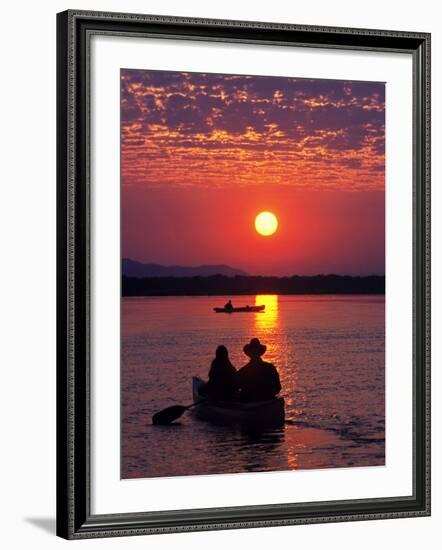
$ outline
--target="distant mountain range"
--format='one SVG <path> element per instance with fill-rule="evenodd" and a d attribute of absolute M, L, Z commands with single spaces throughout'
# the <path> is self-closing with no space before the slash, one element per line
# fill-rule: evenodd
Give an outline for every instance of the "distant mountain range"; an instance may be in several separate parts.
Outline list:
<path fill-rule="evenodd" d="M 205 277 L 216 275 L 220 275 L 228 277 L 243 276 L 247 276 L 247 273 L 239 269 L 224 265 L 205 265 L 189 267 L 190 266 L 166 266 L 158 264 L 147 264 L 132 260 L 128 258 L 122 258 L 122 276 L 134 278 L 179 277 L 179 278 L 200 276 Z"/>

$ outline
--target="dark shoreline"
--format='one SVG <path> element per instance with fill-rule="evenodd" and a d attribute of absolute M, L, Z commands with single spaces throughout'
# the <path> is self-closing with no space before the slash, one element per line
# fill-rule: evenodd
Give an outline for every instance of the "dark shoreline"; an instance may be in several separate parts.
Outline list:
<path fill-rule="evenodd" d="M 352 276 L 330 275 L 279 277 L 251 276 L 242 276 L 230 277 L 218 275 L 207 277 L 164 277 L 136 278 L 122 277 L 122 297 L 138 296 L 227 296 L 261 294 L 296 295 L 311 294 L 340 294 L 344 295 L 355 294 L 385 294 L 385 276 L 374 275 L 370 276 Z"/>

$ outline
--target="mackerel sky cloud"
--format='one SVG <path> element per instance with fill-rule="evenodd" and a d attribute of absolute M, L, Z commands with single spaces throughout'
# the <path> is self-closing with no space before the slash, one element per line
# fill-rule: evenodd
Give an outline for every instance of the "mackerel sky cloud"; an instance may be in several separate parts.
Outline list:
<path fill-rule="evenodd" d="M 328 80 L 313 80 L 281 77 L 245 76 L 122 69 L 121 75 L 122 186 L 222 188 L 257 185 L 293 186 L 299 189 L 325 189 L 347 191 L 384 191 L 385 131 L 385 87 L 383 83 Z"/>

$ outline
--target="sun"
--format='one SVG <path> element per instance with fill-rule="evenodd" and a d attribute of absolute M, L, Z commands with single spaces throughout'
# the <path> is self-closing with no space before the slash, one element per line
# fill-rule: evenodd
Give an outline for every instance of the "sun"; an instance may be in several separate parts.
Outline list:
<path fill-rule="evenodd" d="M 276 216 L 271 212 L 267 211 L 263 211 L 258 214 L 255 219 L 255 228 L 258 233 L 263 236 L 271 236 L 277 231 L 278 227 L 278 220 Z"/>

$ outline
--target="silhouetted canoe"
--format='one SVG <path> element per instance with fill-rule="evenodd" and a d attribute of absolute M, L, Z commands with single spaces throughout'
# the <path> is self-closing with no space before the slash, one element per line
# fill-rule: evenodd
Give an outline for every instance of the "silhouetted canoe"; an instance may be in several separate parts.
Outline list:
<path fill-rule="evenodd" d="M 259 305 L 255 306 L 247 306 L 243 307 L 223 308 L 215 307 L 214 310 L 217 313 L 226 313 L 247 312 L 261 312 L 265 310 L 265 305 Z"/>
<path fill-rule="evenodd" d="M 284 424 L 285 416 L 285 405 L 283 397 L 277 397 L 272 400 L 249 403 L 213 401 L 209 399 L 204 401 L 195 407 L 194 412 L 198 418 L 205 420 L 218 425 L 227 425 L 238 424 L 256 427 L 277 427 Z M 204 400 L 204 396 L 200 394 L 200 390 L 205 383 L 203 380 L 197 377 L 193 377 L 192 382 L 194 403 Z"/>

